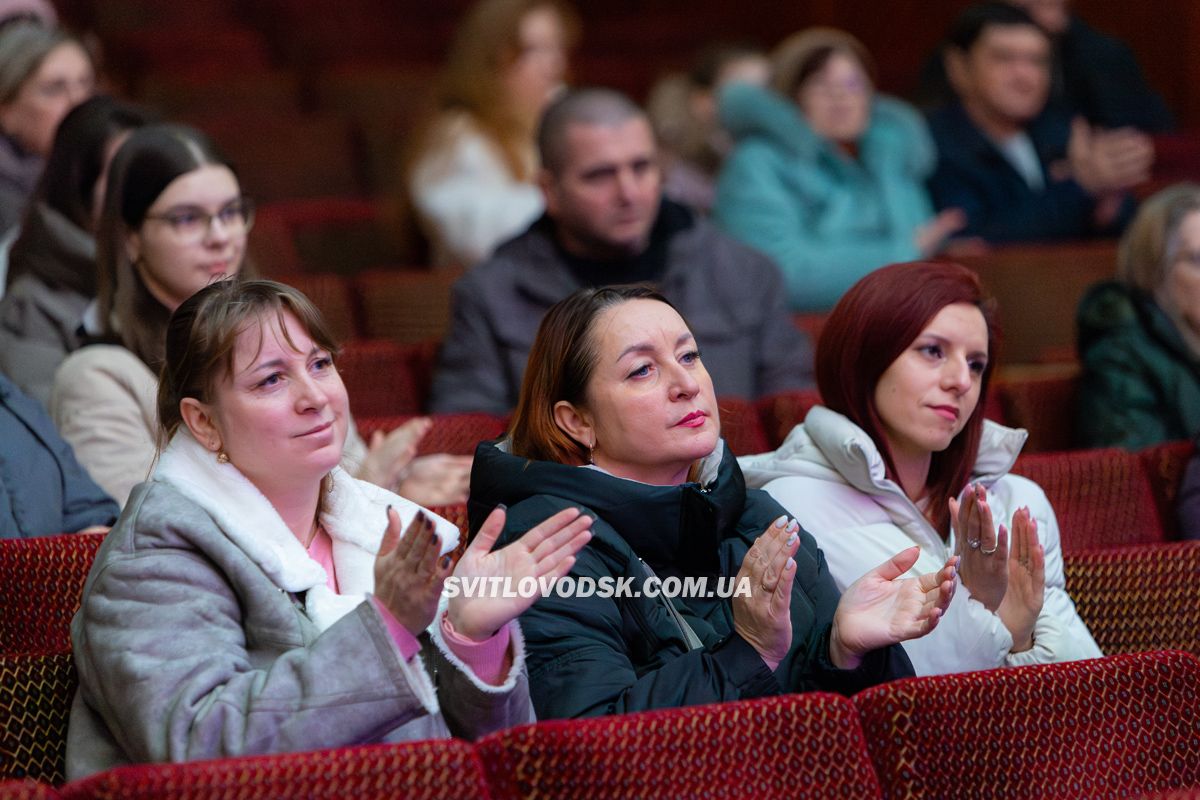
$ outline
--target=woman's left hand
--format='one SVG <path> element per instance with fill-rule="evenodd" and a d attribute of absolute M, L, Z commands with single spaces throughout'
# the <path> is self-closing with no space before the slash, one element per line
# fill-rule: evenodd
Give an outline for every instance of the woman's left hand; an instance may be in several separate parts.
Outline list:
<path fill-rule="evenodd" d="M 472 461 L 472 456 L 460 456 L 440 453 L 415 458 L 411 461 L 405 474 L 398 484 L 396 492 L 407 499 L 427 507 L 459 504 L 467 502 Z"/>
<path fill-rule="evenodd" d="M 505 509 L 499 507 L 491 513 L 454 569 L 453 576 L 462 579 L 499 577 L 509 579 L 512 597 L 497 596 L 495 592 L 476 592 L 470 598 L 461 592 L 450 598 L 447 613 L 454 632 L 477 641 L 486 640 L 532 605 L 540 597 L 536 591 L 525 596 L 516 589 L 523 578 L 558 578 L 567 574 L 575 562 L 575 555 L 590 539 L 592 518 L 573 508 L 560 511 L 525 533 L 517 540 L 497 551 L 490 550 L 504 527 Z"/>
<path fill-rule="evenodd" d="M 935 627 L 953 597 L 958 556 L 951 556 L 939 571 L 904 579 L 899 578 L 915 564 L 920 554 L 920 547 L 914 546 L 898 553 L 886 562 L 855 581 L 843 594 L 835 613 L 830 645 L 830 658 L 841 669 L 856 669 L 867 652 L 927 634 Z"/>

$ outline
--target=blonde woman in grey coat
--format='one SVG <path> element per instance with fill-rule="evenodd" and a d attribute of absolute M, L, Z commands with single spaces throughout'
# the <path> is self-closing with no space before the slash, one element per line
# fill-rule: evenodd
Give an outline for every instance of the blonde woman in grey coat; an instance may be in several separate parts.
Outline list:
<path fill-rule="evenodd" d="M 536 597 L 485 597 L 442 591 L 446 580 L 509 577 L 513 583 L 565 575 L 588 538 L 591 520 L 574 508 L 558 513 L 509 546 L 489 553 L 504 524 L 504 509 L 495 510 L 457 564 L 448 558 L 459 537 L 454 525 L 378 486 L 353 478 L 338 466 L 349 421 L 347 394 L 334 365 L 336 348 L 319 314 L 302 293 L 268 280 L 212 283 L 181 305 L 171 318 L 157 404 L 164 448 L 150 480 L 138 486 L 98 554 L 71 630 L 80 686 L 70 718 L 66 769 L 70 780 L 127 763 L 196 760 L 450 736 L 472 738 L 533 719 L 517 617 Z"/>

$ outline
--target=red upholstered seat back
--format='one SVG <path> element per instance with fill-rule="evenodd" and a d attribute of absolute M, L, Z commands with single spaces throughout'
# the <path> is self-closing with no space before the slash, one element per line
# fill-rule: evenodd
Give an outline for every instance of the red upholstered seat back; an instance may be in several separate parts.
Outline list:
<path fill-rule="evenodd" d="M 1179 533 L 1179 525 L 1176 508 L 1181 481 L 1189 461 L 1196 452 L 1193 442 L 1186 440 L 1164 443 L 1138 452 L 1153 490 L 1164 534 L 1169 539 L 1177 538 Z"/>
<path fill-rule="evenodd" d="M 73 795 L 101 800 L 269 800 L 279 798 L 304 798 L 308 800 L 393 800 L 460 800 L 468 798 L 485 800 L 491 796 L 474 746 L 458 740 L 434 740 L 392 745 L 378 745 L 331 750 L 175 764 L 136 765 L 112 770 L 69 785 Z"/>
<path fill-rule="evenodd" d="M 96 553 L 104 538 L 104 534 L 65 534 L 60 536 L 0 540 L 0 631 L 0 653 L 46 651 L 55 652 L 70 650 L 69 625 L 81 601 L 83 586 Z"/>
<path fill-rule="evenodd" d="M 721 434 L 731 451 L 736 455 L 745 455 L 763 452 L 771 448 L 761 423 L 757 408 L 754 403 L 739 398 L 723 397 L 718 399 L 718 405 L 721 424 Z"/>
<path fill-rule="evenodd" d="M 388 340 L 354 340 L 345 344 L 337 362 L 337 367 L 346 386 L 352 412 L 361 424 L 363 418 L 418 414 L 426 403 L 431 377 L 432 364 L 438 345 L 434 342 L 404 345 Z"/>
<path fill-rule="evenodd" d="M 1109 654 L 1162 649 L 1180 649 L 1200 656 L 1200 541 L 1183 542 L 1090 550 L 1067 554 L 1064 561 L 1067 589 L 1079 613 L 1104 653 Z"/>
<path fill-rule="evenodd" d="M 1068 798 L 1135 797 L 1143 793 L 1200 783 L 1200 661 L 1184 653 L 1165 651 L 1074 662 L 901 680 L 869 689 L 855 696 L 871 754 L 886 798 Z"/>
<path fill-rule="evenodd" d="M 65 779 L 65 762 L 67 723 L 77 684 L 77 678 L 71 653 L 0 655 L 0 780 L 26 778 L 58 784 Z"/>
<path fill-rule="evenodd" d="M 1034 454 L 1020 458 L 1012 471 L 1038 483 L 1045 492 L 1057 514 L 1064 553 L 1089 548 L 1149 543 L 1163 541 L 1164 536 L 1152 488 L 1138 455 L 1117 449 L 1103 449 L 1061 453 Z"/>
<path fill-rule="evenodd" d="M 797 424 L 802 423 L 810 408 L 821 403 L 819 394 L 815 389 L 806 391 L 784 392 L 762 398 L 757 403 L 762 424 L 769 448 L 777 448 Z"/>
<path fill-rule="evenodd" d="M 868 798 L 880 796 L 852 702 L 838 695 L 811 693 L 708 706 L 692 707 L 582 720 L 551 721 L 494 734 L 477 743 L 496 798 L 585 797 L 594 800 L 609 798 L 664 798 L 717 797 L 767 798 L 822 797 Z"/>
<path fill-rule="evenodd" d="M 47 784 L 29 780 L 21 780 L 19 781 L 7 781 L 0 784 L 0 800 L 53 800 L 61 796 L 52 787 Z"/>

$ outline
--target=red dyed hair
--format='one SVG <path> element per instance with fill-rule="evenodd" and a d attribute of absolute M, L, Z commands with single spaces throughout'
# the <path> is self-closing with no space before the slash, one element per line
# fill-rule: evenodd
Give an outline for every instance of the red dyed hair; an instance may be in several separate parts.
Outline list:
<path fill-rule="evenodd" d="M 945 306 L 965 302 L 981 309 L 988 331 L 988 361 L 982 375 L 980 399 L 963 429 L 945 450 L 933 453 L 927 485 L 929 500 L 925 515 L 944 537 L 949 531 L 948 498 L 955 496 L 967 483 L 978 453 L 987 391 L 997 358 L 1000 335 L 993 300 L 985 295 L 977 274 L 958 264 L 941 262 L 914 262 L 889 265 L 864 276 L 841 298 L 826 322 L 817 345 L 815 363 L 818 386 L 824 405 L 852 420 L 870 436 L 883 456 L 889 479 L 897 476 L 875 401 L 876 385 L 883 374 Z"/>

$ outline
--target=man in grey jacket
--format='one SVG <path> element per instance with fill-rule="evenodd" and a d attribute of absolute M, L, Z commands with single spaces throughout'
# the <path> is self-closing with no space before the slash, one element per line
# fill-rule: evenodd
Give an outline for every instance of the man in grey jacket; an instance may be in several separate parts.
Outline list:
<path fill-rule="evenodd" d="M 435 412 L 486 412 L 505 415 L 515 406 L 529 351 L 545 310 L 580 287 L 643 281 L 654 282 L 689 322 L 718 395 L 750 398 L 812 386 L 812 348 L 806 337 L 792 324 L 780 273 L 770 259 L 724 235 L 690 210 L 663 197 L 655 140 L 645 113 L 625 96 L 609 90 L 591 89 L 568 93 L 546 109 L 537 138 L 543 167 L 538 179 L 546 201 L 546 215 L 461 279 L 454 288 L 452 324 L 444 342 L 433 384 L 431 406 Z"/>

